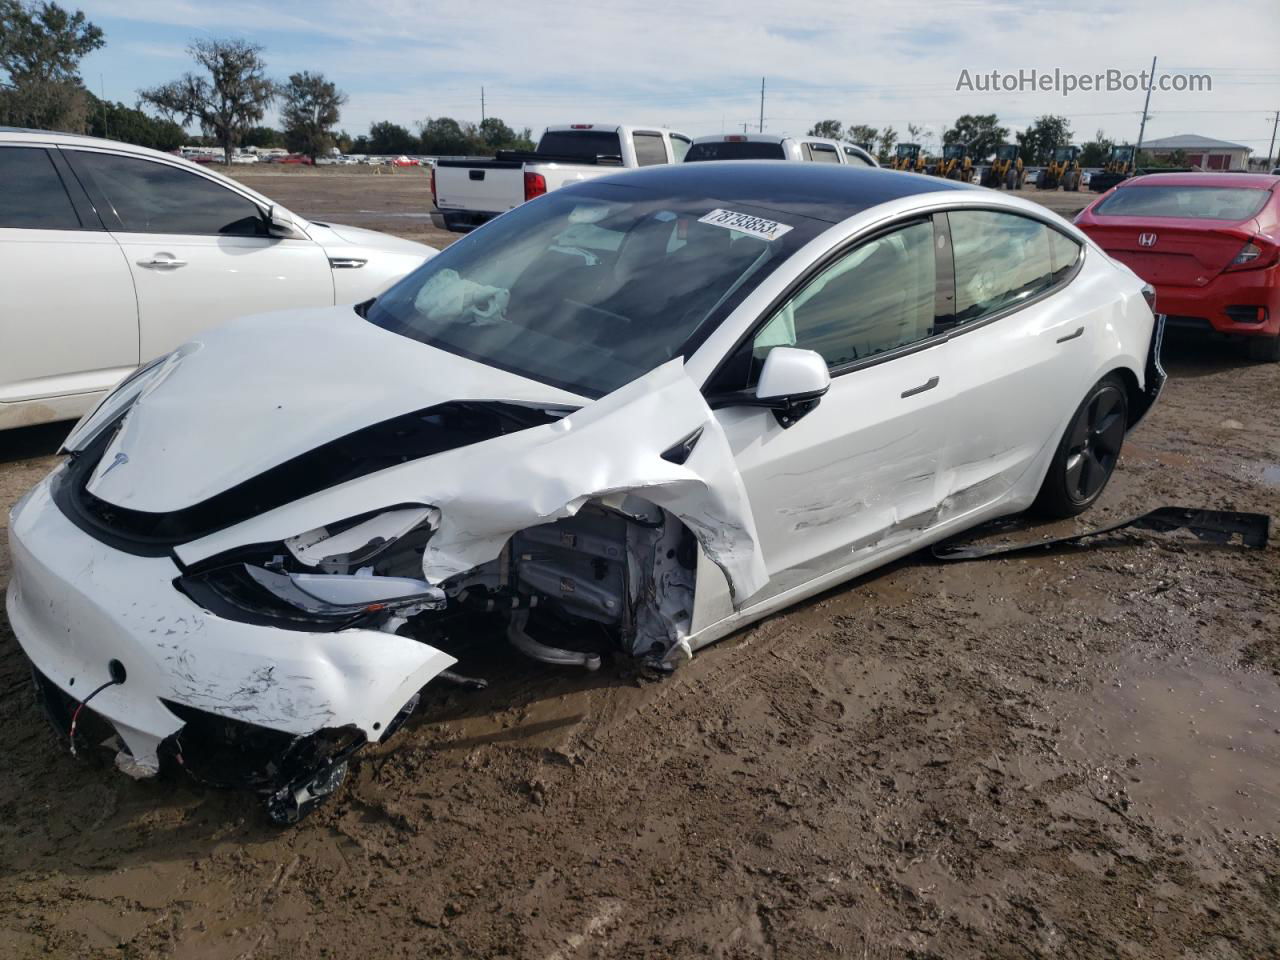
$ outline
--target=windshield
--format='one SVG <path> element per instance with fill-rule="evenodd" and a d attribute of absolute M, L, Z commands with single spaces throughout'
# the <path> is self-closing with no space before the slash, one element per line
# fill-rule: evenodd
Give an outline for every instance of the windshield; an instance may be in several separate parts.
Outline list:
<path fill-rule="evenodd" d="M 1259 212 L 1270 195 L 1266 189 L 1188 186 L 1142 186 L 1134 185 L 1118 189 L 1095 208 L 1094 214 L 1102 216 L 1161 217 L 1238 221 L 1251 218 Z"/>
<path fill-rule="evenodd" d="M 621 185 L 590 183 L 561 190 L 511 210 L 450 246 L 398 283 L 368 308 L 367 320 L 401 335 L 523 376 L 591 397 L 604 395 L 678 355 L 688 356 L 729 312 L 774 269 L 829 224 L 733 201 L 675 198 Z"/>
<path fill-rule="evenodd" d="M 730 142 L 722 141 L 714 142 L 696 143 L 688 151 L 684 162 L 722 160 L 751 160 L 766 159 L 770 160 L 785 159 L 785 153 L 781 143 L 744 141 Z"/>

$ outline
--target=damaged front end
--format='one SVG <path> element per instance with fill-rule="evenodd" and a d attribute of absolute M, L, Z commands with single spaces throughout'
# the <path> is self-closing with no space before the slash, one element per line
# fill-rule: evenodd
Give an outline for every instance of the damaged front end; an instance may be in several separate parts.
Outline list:
<path fill-rule="evenodd" d="M 366 743 L 383 741 L 415 710 L 422 687 L 435 678 L 462 680 L 449 669 L 485 636 L 504 637 L 514 651 L 547 663 L 598 669 L 603 653 L 615 652 L 667 671 L 689 651 L 700 568 L 736 607 L 767 580 L 746 495 L 721 428 L 678 359 L 578 410 L 489 400 L 450 403 L 362 430 L 278 465 L 190 507 L 148 513 L 118 493 L 122 482 L 110 467 L 118 453 L 143 461 L 130 439 L 147 435 L 140 406 L 85 444 L 14 518 L 15 575 L 8 602 L 16 632 L 35 665 L 46 705 L 76 707 L 76 675 L 89 676 L 107 656 L 129 666 L 129 680 L 108 689 L 87 709 L 113 728 L 123 767 L 138 776 L 172 763 L 205 782 L 260 791 L 278 822 L 292 822 L 339 785 L 351 755 Z M 80 578 L 62 554 L 87 533 L 95 561 Z"/>

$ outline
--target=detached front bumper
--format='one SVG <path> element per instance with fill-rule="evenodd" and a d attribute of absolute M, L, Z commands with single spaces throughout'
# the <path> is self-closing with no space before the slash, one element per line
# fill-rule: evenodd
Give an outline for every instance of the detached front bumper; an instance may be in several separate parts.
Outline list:
<path fill-rule="evenodd" d="M 108 687 L 93 699 L 90 709 L 113 726 L 132 758 L 131 769 L 141 774 L 158 771 L 160 744 L 184 728 L 183 715 L 196 711 L 301 739 L 334 728 L 356 731 L 369 741 L 380 740 L 401 710 L 427 682 L 456 661 L 446 653 L 408 638 L 363 628 L 318 634 L 240 623 L 213 616 L 178 591 L 172 582 L 181 572 L 171 557 L 140 557 L 106 546 L 70 523 L 52 500 L 48 477 L 13 508 L 9 528 L 12 574 L 6 598 L 7 615 L 21 646 L 41 675 L 69 698 L 80 699 L 108 679 L 108 662 L 118 659 L 127 672 L 124 684 Z"/>

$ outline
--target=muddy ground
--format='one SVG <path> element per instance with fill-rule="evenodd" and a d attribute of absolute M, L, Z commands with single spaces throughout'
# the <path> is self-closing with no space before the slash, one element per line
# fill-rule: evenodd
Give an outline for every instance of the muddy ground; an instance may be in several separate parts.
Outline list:
<path fill-rule="evenodd" d="M 7 625 L 0 619 L 0 711 L 8 750 L 0 790 L 0 956 L 99 958 L 538 958 L 1082 957 L 1264 958 L 1280 955 L 1280 572 L 1276 552 L 1199 546 L 1174 537 L 1123 537 L 1095 550 L 947 565 L 913 557 L 718 643 L 662 683 L 643 681 L 620 661 L 591 676 L 535 665 L 496 647 L 480 648 L 463 667 L 492 681 L 484 693 L 429 688 L 419 715 L 388 744 L 361 755 L 339 796 L 294 830 L 271 829 L 251 799 L 172 780 L 135 784 L 104 764 L 70 758 L 32 706 L 24 661 Z M 1169 503 L 1280 513 L 1280 370 L 1246 362 L 1237 349 L 1175 342 L 1168 351 L 1172 378 L 1159 406 L 1131 438 L 1104 501 L 1072 529 Z M 426 235 L 403 205 L 425 198 L 425 178 L 243 177 L 301 213 Z M 62 427 L 0 434 L 0 503 L 6 507 L 51 466 Z M 8 577 L 0 531 L 0 583 Z"/>

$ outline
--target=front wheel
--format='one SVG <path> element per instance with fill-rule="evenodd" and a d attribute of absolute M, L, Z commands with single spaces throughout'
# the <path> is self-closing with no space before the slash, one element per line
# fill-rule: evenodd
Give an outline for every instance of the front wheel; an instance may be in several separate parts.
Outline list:
<path fill-rule="evenodd" d="M 1128 424 L 1128 396 L 1123 381 L 1112 373 L 1095 384 L 1077 410 L 1062 438 L 1032 509 L 1036 513 L 1047 518 L 1063 518 L 1075 516 L 1087 510 L 1101 495 L 1115 468 Z"/>

